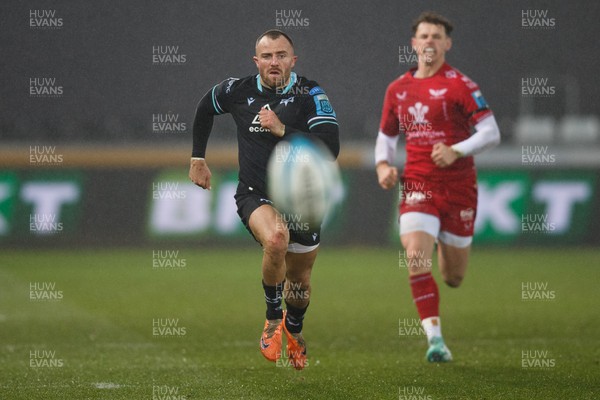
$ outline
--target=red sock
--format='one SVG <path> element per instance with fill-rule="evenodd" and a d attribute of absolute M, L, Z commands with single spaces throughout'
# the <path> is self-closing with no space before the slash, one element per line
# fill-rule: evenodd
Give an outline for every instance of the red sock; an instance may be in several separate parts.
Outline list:
<path fill-rule="evenodd" d="M 431 273 L 424 273 L 416 275 L 410 277 L 410 283 L 413 299 L 419 313 L 421 320 L 435 316 L 439 316 L 439 296 L 438 287 Z"/>

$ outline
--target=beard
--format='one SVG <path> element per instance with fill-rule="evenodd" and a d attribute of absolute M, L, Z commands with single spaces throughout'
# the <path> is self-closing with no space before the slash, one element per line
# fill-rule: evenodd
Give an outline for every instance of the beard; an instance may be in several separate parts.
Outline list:
<path fill-rule="evenodd" d="M 269 71 L 260 76 L 264 84 L 273 89 L 279 88 L 284 86 L 288 81 L 290 77 L 290 74 L 284 74 L 280 69 L 278 74 L 271 74 Z"/>

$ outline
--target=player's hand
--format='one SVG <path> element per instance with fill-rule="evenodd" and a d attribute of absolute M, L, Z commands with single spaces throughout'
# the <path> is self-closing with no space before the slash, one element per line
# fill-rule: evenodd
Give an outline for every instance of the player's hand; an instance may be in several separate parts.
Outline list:
<path fill-rule="evenodd" d="M 459 157 L 458 153 L 450 147 L 440 142 L 434 144 L 432 152 L 431 157 L 435 165 L 441 168 L 447 167 L 454 163 Z"/>
<path fill-rule="evenodd" d="M 376 170 L 378 178 L 378 182 L 381 187 L 386 190 L 390 189 L 394 187 L 398 181 L 398 171 L 396 167 L 391 166 L 386 162 L 382 162 L 377 165 Z"/>
<path fill-rule="evenodd" d="M 198 160 L 192 159 L 190 165 L 189 177 L 193 183 L 202 188 L 210 190 L 211 188 L 211 183 L 210 181 L 211 177 L 211 173 L 205 160 Z"/>
<path fill-rule="evenodd" d="M 262 127 L 270 130 L 272 134 L 278 137 L 282 137 L 285 132 L 285 126 L 279 119 L 275 113 L 271 110 L 263 108 L 258 112 L 259 121 Z"/>

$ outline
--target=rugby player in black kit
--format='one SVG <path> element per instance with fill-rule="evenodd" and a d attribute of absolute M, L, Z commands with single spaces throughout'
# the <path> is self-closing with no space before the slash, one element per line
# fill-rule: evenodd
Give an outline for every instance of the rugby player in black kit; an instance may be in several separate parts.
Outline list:
<path fill-rule="evenodd" d="M 266 304 L 266 320 L 260 342 L 260 350 L 267 360 L 275 362 L 282 356 L 282 331 L 286 333 L 288 362 L 297 369 L 302 369 L 307 365 L 306 346 L 302 333 L 303 321 L 310 299 L 310 279 L 320 240 L 320 232 L 289 229 L 281 229 L 282 218 L 266 193 L 266 173 L 268 160 L 276 144 L 290 135 L 305 135 L 311 139 L 323 141 L 335 159 L 339 152 L 339 135 L 336 115 L 325 93 L 316 82 L 296 75 L 292 70 L 297 59 L 292 41 L 288 35 L 278 30 L 268 30 L 256 40 L 256 54 L 253 58 L 259 73 L 245 78 L 229 78 L 209 90 L 198 104 L 193 129 L 193 148 L 189 176 L 195 184 L 205 189 L 211 189 L 211 175 L 205 156 L 207 144 L 215 115 L 231 113 L 237 126 L 239 173 L 239 183 L 235 197 L 239 215 L 246 227 L 263 248 L 262 279 Z M 286 310 L 282 306 L 282 301 L 286 302 Z"/>

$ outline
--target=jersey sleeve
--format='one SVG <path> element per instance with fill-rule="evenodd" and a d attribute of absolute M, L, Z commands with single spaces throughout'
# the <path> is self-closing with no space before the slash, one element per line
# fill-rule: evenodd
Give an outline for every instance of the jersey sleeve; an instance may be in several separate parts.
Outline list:
<path fill-rule="evenodd" d="M 305 100 L 303 109 L 310 136 L 320 139 L 328 148 L 335 159 L 338 156 L 340 148 L 339 137 L 339 127 L 336 114 L 327 96 L 322 88 L 315 83 L 309 90 Z M 292 133 L 301 131 L 292 128 L 290 131 Z M 289 131 L 286 126 L 286 133 Z"/>
<path fill-rule="evenodd" d="M 307 124 L 310 131 L 321 125 L 333 125 L 338 126 L 337 117 L 328 97 L 319 85 L 312 87 L 309 91 L 309 95 L 306 104 Z"/>
<path fill-rule="evenodd" d="M 388 136 L 393 137 L 399 135 L 399 125 L 398 121 L 397 108 L 395 103 L 394 96 L 395 91 L 391 85 L 387 88 L 384 100 L 380 124 L 380 132 Z"/>
<path fill-rule="evenodd" d="M 200 101 L 197 107 L 193 127 L 193 134 L 192 157 L 205 157 L 206 149 L 209 137 L 212 129 L 214 116 L 223 114 L 228 112 L 234 86 L 238 80 L 237 78 L 229 78 L 215 86 L 206 93 Z"/>
<path fill-rule="evenodd" d="M 238 78 L 229 78 L 214 86 L 207 94 L 209 98 L 209 102 L 212 107 L 213 115 L 218 115 L 230 112 L 229 111 L 229 107 L 233 94 L 236 84 L 239 80 Z"/>
<path fill-rule="evenodd" d="M 463 76 L 459 84 L 459 104 L 465 117 L 467 118 L 472 127 L 485 118 L 493 114 L 482 94 L 478 85 L 467 77 Z"/>

